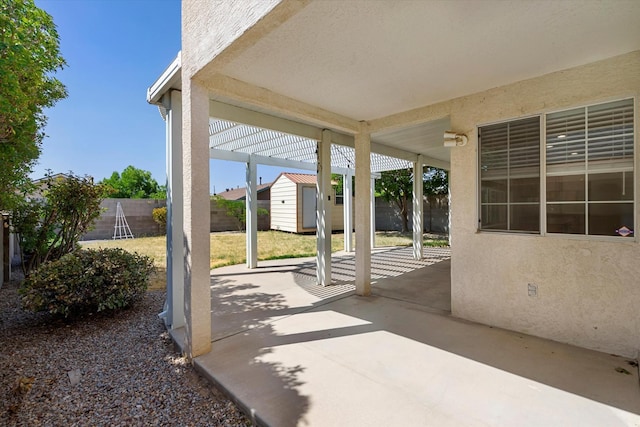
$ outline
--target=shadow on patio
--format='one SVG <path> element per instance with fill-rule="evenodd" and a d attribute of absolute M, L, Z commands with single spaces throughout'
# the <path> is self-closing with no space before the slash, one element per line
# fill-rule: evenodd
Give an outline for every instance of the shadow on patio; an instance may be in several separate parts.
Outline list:
<path fill-rule="evenodd" d="M 212 273 L 212 301 L 213 351 L 195 360 L 198 368 L 222 387 L 260 422 L 275 426 L 302 425 L 636 425 L 640 420 L 640 391 L 636 369 L 622 358 L 460 320 L 447 315 L 449 300 L 441 296 L 449 285 L 448 250 L 425 250 L 425 261 L 412 261 L 410 248 L 376 252 L 371 262 L 375 296 L 364 298 L 353 295 L 353 255 L 336 256 L 333 261 L 335 285 L 324 288 L 316 286 L 313 260 L 285 260 L 263 263 L 261 269 L 250 271 L 241 266 L 225 267 Z"/>

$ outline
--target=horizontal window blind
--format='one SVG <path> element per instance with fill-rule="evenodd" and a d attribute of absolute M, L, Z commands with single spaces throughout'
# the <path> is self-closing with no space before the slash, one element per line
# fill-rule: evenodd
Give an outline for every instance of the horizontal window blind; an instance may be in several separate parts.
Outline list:
<path fill-rule="evenodd" d="M 533 117 L 479 128 L 481 199 L 480 228 L 486 230 L 539 232 L 539 191 L 540 169 L 540 117 Z"/>
<path fill-rule="evenodd" d="M 634 105 L 633 98 L 554 113 L 546 115 L 546 142 L 547 232 L 552 233 L 597 235 L 633 235 L 634 220 L 633 215 L 634 174 Z"/>
<path fill-rule="evenodd" d="M 584 169 L 585 153 L 585 126 L 586 120 L 585 109 L 581 108 L 547 115 L 546 122 L 546 153 L 547 165 L 565 165 L 570 164 L 574 165 L 579 164 L 579 169 Z"/>
<path fill-rule="evenodd" d="M 481 171 L 486 178 L 500 177 L 506 177 L 508 172 L 510 177 L 521 176 L 536 174 L 539 169 L 540 161 L 540 126 L 538 117 L 525 119 L 483 127 L 479 129 L 479 136 L 481 143 Z"/>
<path fill-rule="evenodd" d="M 588 161 L 626 159 L 629 166 L 633 166 L 633 149 L 634 129 L 633 122 L 634 116 L 633 101 L 632 99 L 588 107 L 587 111 L 588 125 Z"/>
<path fill-rule="evenodd" d="M 633 131 L 633 100 L 629 99 L 593 106 L 549 114 L 546 117 L 546 160 L 548 173 L 561 172 L 571 173 L 584 170 L 588 168 L 603 168 L 596 162 L 611 164 L 617 169 L 621 167 L 633 168 L 633 144 L 634 140 Z"/>
<path fill-rule="evenodd" d="M 528 232 L 540 232 L 540 212 L 546 216 L 545 232 L 554 233 L 629 237 L 635 234 L 635 196 L 636 174 L 634 168 L 634 132 L 635 108 L 633 98 L 546 114 L 543 141 L 540 132 L 540 116 L 478 127 L 480 196 L 479 229 L 486 230 Z M 541 194 L 540 175 L 545 176 L 546 200 L 544 207 L 540 207 Z M 541 143 L 547 160 L 541 164 Z"/>

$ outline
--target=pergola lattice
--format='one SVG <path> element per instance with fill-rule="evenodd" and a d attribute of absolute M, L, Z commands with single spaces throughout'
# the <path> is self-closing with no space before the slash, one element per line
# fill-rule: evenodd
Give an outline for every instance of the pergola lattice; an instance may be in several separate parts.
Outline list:
<path fill-rule="evenodd" d="M 241 153 L 255 157 L 260 164 L 260 159 L 279 159 L 285 161 L 292 161 L 288 164 L 293 168 L 306 169 L 314 169 L 317 162 L 317 141 L 312 139 L 248 125 L 226 120 L 211 118 L 209 124 L 209 144 L 213 158 L 220 158 L 215 154 L 224 151 L 235 153 Z M 355 150 L 351 147 L 332 143 L 331 150 L 331 167 L 336 171 L 355 171 Z M 413 162 L 377 153 L 371 153 L 371 172 L 376 174 L 385 171 L 411 168 Z"/>

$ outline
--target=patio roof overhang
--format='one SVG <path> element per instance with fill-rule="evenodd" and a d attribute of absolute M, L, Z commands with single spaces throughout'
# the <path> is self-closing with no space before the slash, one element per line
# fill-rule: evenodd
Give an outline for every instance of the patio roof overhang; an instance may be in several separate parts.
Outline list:
<path fill-rule="evenodd" d="M 208 259 L 197 252 L 206 252 L 209 198 L 204 193 L 208 167 L 204 154 L 206 133 L 204 109 L 209 101 L 209 153 L 247 162 L 247 182 L 255 182 L 255 160 L 310 166 L 313 141 L 318 141 L 318 159 L 323 171 L 318 190 L 329 188 L 326 164 L 338 168 L 350 165 L 349 147 L 357 149 L 356 196 L 356 287 L 361 295 L 370 293 L 370 224 L 370 171 L 390 166 L 369 166 L 370 153 L 446 168 L 453 164 L 462 174 L 452 174 L 455 189 L 457 176 L 476 173 L 474 165 L 443 146 L 443 130 L 451 130 L 473 136 L 476 127 L 458 128 L 470 122 L 464 115 L 466 96 L 638 50 L 640 5 L 638 1 L 602 2 L 566 1 L 546 3 L 496 0 L 424 1 L 319 1 L 275 0 L 238 2 L 184 2 L 183 9 L 184 68 L 179 56 L 148 91 L 148 101 L 159 105 L 184 87 L 185 117 L 170 126 L 177 140 L 184 134 L 182 162 L 176 161 L 176 175 L 185 178 L 184 209 L 175 209 L 193 223 L 174 234 L 176 269 L 190 268 L 190 277 L 174 281 L 185 285 L 189 300 L 184 303 L 191 313 L 189 354 L 198 355 L 209 349 L 210 325 L 202 320 L 210 312 Z M 328 266 L 327 239 L 318 246 L 318 265 Z M 513 104 L 526 104 L 528 99 L 516 99 Z M 328 144 L 339 146 L 329 154 Z M 413 229 L 422 232 L 422 224 L 415 224 Z M 417 185 L 414 195 L 423 189 Z"/>
<path fill-rule="evenodd" d="M 209 60 L 197 58 L 203 65 L 196 75 L 209 91 L 212 107 L 211 139 L 212 157 L 242 160 L 248 155 L 285 167 L 312 168 L 312 142 L 300 139 L 319 140 L 322 129 L 330 129 L 341 138 L 333 143 L 347 148 L 333 149 L 335 168 L 348 166 L 353 139 L 362 121 L 368 122 L 372 144 L 372 172 L 401 167 L 421 154 L 426 164 L 447 169 L 450 164 L 450 149 L 443 147 L 443 132 L 451 127 L 449 111 L 440 109 L 438 103 L 514 82 L 637 50 L 640 31 L 634 20 L 640 13 L 640 3 L 634 2 L 588 2 L 577 0 L 547 3 L 542 7 L 537 3 L 502 0 L 442 2 L 427 1 L 385 2 L 354 1 L 348 2 L 295 2 L 284 0 Z M 148 102 L 160 103 L 167 90 L 181 88 L 181 58 L 180 54 L 148 90 Z M 250 135 L 233 147 L 214 129 L 233 128 L 233 133 Z M 279 121 L 294 125 L 274 126 Z M 242 124 L 263 129 L 261 133 Z M 474 129 L 455 129 L 466 133 Z M 286 134 L 276 136 L 268 131 Z"/>
<path fill-rule="evenodd" d="M 315 171 L 317 167 L 317 143 L 320 139 L 323 128 L 212 99 L 210 103 L 209 143 L 210 149 L 210 158 L 247 163 L 251 158 L 258 164 Z M 420 153 L 426 165 L 449 169 L 449 150 L 442 146 L 443 133 L 451 127 L 449 117 L 442 118 L 404 128 L 372 134 L 371 157 L 371 172 L 376 175 L 384 171 L 412 168 Z M 158 106 L 164 118 L 167 106 L 163 104 L 163 95 L 172 90 L 181 90 L 181 58 L 180 53 L 148 90 L 147 101 Z M 345 133 L 333 132 L 331 154 L 332 172 L 353 175 L 355 170 L 354 136 Z M 396 147 L 405 146 L 422 147 L 412 152 Z"/>

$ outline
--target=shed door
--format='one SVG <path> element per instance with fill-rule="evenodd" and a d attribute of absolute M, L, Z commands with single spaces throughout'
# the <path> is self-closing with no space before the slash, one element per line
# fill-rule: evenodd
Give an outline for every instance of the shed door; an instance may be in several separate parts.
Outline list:
<path fill-rule="evenodd" d="M 311 229 L 316 227 L 316 191 L 315 187 L 302 187 L 302 227 L 305 229 Z"/>

